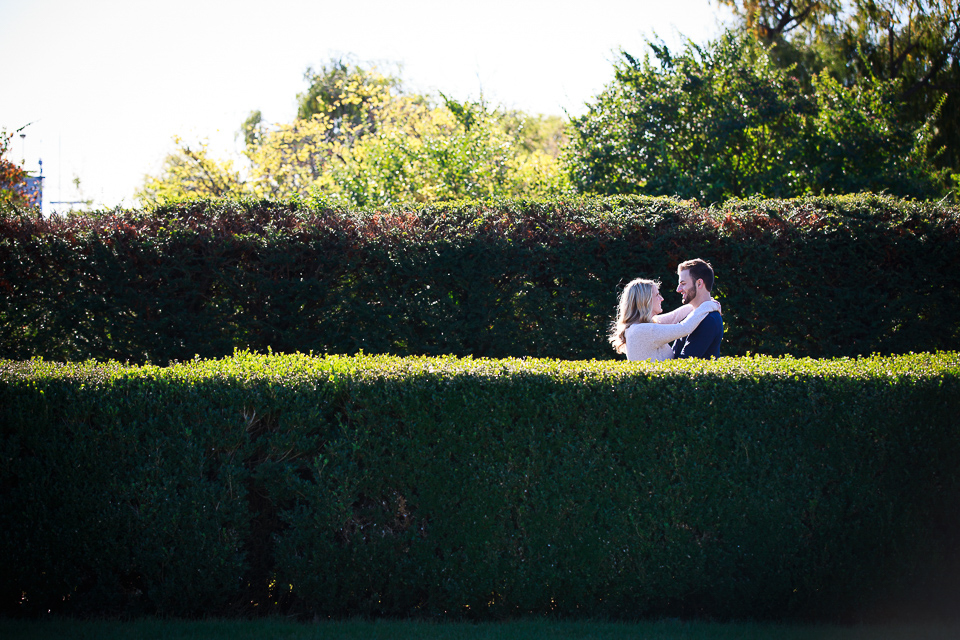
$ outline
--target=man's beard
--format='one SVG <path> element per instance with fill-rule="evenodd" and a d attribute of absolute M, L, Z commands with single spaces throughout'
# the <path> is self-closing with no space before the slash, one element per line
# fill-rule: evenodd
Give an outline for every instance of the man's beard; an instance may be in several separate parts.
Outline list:
<path fill-rule="evenodd" d="M 692 287 L 684 290 L 682 294 L 682 304 L 689 304 L 696 296 L 696 287 Z"/>

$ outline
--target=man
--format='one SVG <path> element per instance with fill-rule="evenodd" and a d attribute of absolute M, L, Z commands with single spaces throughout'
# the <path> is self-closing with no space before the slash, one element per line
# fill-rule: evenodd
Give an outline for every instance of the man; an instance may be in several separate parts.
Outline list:
<path fill-rule="evenodd" d="M 719 349 L 723 334 L 723 321 L 720 313 L 715 311 L 708 314 L 694 331 L 684 338 L 677 339 L 673 344 L 674 358 L 718 358 L 720 354 Z M 681 294 L 683 304 L 689 304 L 695 309 L 705 302 L 712 300 L 711 293 L 714 282 L 714 273 L 710 264 L 700 258 L 681 263 L 678 267 L 678 283 L 677 292 Z"/>

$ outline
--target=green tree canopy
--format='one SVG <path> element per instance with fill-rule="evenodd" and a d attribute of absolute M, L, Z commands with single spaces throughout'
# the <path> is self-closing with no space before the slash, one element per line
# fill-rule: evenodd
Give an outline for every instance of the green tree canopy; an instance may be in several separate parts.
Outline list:
<path fill-rule="evenodd" d="M 440 94 L 439 98 L 403 92 L 398 77 L 336 60 L 317 71 L 307 69 L 308 90 L 298 96 L 299 112 L 294 122 L 267 124 L 259 111 L 253 111 L 241 127 L 248 169 L 242 178 L 231 162 L 212 159 L 203 144 L 194 149 L 176 138 L 178 148 L 167 157 L 160 175 L 147 177 L 138 195 L 146 203 L 187 196 L 216 196 L 248 194 L 260 197 L 321 196 L 355 206 L 380 206 L 450 199 L 556 195 L 570 191 L 569 181 L 559 162 L 560 151 L 566 140 L 566 125 L 558 116 L 546 117 L 492 108 L 483 101 L 458 101 Z"/>
<path fill-rule="evenodd" d="M 919 126 L 931 118 L 932 136 L 928 154 L 937 166 L 960 173 L 960 2 L 952 0 L 720 0 L 720 4 L 732 6 L 740 27 L 774 48 L 771 53 L 781 66 L 797 65 L 797 75 L 809 82 L 824 69 L 845 85 L 857 84 L 865 80 L 898 81 L 897 88 L 889 97 L 898 105 L 896 118 L 907 125 Z"/>
<path fill-rule="evenodd" d="M 928 196 L 939 191 L 934 170 L 924 154 L 932 134 L 930 125 L 912 126 L 899 120 L 893 99 L 901 83 L 868 78 L 848 87 L 824 73 L 813 76 L 809 91 L 790 67 L 781 67 L 764 44 L 748 33 L 730 31 L 703 48 L 691 42 L 677 54 L 664 45 L 650 42 L 650 54 L 639 60 L 626 53 L 616 67 L 615 80 L 600 94 L 585 115 L 572 121 L 574 136 L 567 158 L 574 185 L 583 192 L 604 194 L 627 193 L 677 196 L 711 202 L 746 196 L 790 197 L 808 193 L 840 193 L 863 190 L 886 191 L 899 195 Z"/>

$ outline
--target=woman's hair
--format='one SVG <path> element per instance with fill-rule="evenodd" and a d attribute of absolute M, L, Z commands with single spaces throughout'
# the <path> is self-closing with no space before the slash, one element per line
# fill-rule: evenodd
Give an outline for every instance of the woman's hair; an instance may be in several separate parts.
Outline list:
<path fill-rule="evenodd" d="M 623 353 L 626 345 L 625 334 L 626 328 L 632 324 L 653 322 L 653 307 L 654 291 L 659 288 L 661 282 L 638 278 L 628 283 L 624 288 L 620 296 L 617 319 L 612 325 L 608 339 L 616 352 Z"/>

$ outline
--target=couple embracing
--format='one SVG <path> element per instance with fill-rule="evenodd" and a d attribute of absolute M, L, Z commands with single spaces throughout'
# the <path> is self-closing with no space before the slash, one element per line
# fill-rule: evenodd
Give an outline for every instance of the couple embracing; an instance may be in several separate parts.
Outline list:
<path fill-rule="evenodd" d="M 682 262 L 678 267 L 678 283 L 677 292 L 681 294 L 683 305 L 668 313 L 663 313 L 661 305 L 664 299 L 659 293 L 660 282 L 638 278 L 628 283 L 620 296 L 618 317 L 611 330 L 609 341 L 618 353 L 626 353 L 628 360 L 664 360 L 676 358 L 719 358 L 719 348 L 723 333 L 723 324 L 720 305 L 711 296 L 715 275 L 710 264 L 700 259 Z"/>

